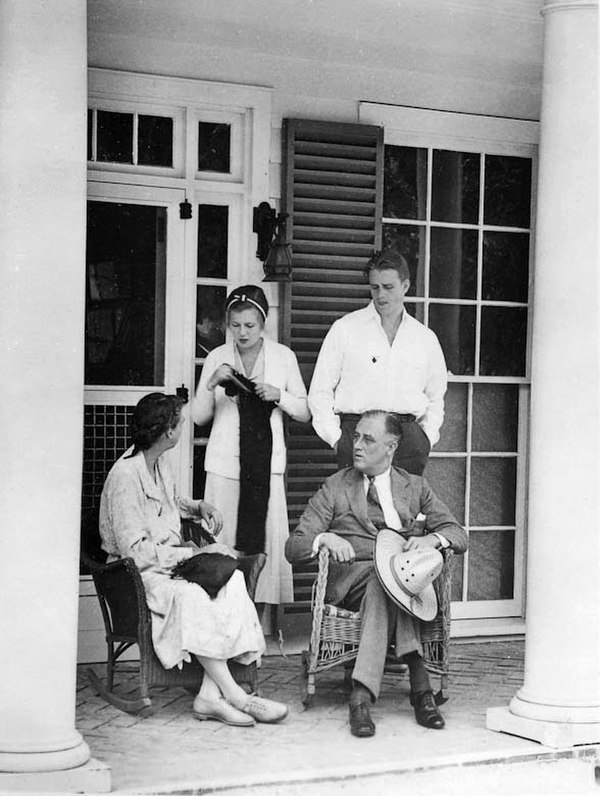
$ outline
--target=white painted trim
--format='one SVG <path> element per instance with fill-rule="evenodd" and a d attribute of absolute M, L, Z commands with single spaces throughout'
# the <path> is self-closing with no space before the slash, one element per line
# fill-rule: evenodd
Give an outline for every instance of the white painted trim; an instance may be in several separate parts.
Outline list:
<path fill-rule="evenodd" d="M 237 106 L 241 108 L 248 107 L 259 107 L 264 104 L 270 107 L 273 89 L 269 87 L 155 75 L 92 67 L 88 71 L 88 93 L 112 95 L 132 100 L 152 98 L 155 102 L 157 98 L 174 103 L 191 104 L 199 102 L 230 108 Z"/>
<path fill-rule="evenodd" d="M 421 146 L 420 141 L 427 141 L 426 145 L 434 148 L 449 149 L 457 147 L 462 151 L 484 152 L 494 154 L 531 155 L 532 148 L 539 144 L 539 122 L 440 111 L 387 105 L 365 102 L 359 102 L 359 123 L 383 126 L 386 132 L 386 141 L 398 145 Z"/>
<path fill-rule="evenodd" d="M 540 15 L 544 16 L 549 13 L 553 12 L 569 10 L 598 10 L 598 0 L 565 0 L 563 1 L 549 2 L 544 5 L 540 11 Z"/>
<path fill-rule="evenodd" d="M 517 617 L 501 617 L 503 618 L 470 619 L 452 619 L 451 626 L 451 639 L 467 638 L 471 640 L 478 637 L 513 636 L 525 636 L 525 620 Z"/>

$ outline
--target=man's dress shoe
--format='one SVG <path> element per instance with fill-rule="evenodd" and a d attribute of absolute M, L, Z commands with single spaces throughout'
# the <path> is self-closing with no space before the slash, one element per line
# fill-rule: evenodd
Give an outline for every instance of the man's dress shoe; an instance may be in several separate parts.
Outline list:
<path fill-rule="evenodd" d="M 372 737 L 375 733 L 375 725 L 371 718 L 368 706 L 366 702 L 362 702 L 349 705 L 349 715 L 350 729 L 352 734 L 357 737 Z"/>
<path fill-rule="evenodd" d="M 411 693 L 410 701 L 413 706 L 417 723 L 422 726 L 433 729 L 443 729 L 445 725 L 445 721 L 438 709 L 431 690 L 413 695 Z"/>

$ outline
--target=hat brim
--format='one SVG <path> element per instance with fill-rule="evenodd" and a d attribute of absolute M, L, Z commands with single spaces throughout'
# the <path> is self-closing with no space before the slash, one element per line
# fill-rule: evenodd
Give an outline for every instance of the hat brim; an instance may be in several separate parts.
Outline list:
<path fill-rule="evenodd" d="M 388 529 L 382 529 L 377 536 L 374 560 L 376 573 L 383 588 L 390 599 L 403 610 L 422 621 L 432 621 L 437 616 L 438 604 L 436 593 L 433 584 L 429 584 L 418 594 L 413 596 L 403 590 L 399 585 L 395 578 L 391 568 L 391 561 L 393 556 L 403 551 L 405 539 L 397 533 Z"/>

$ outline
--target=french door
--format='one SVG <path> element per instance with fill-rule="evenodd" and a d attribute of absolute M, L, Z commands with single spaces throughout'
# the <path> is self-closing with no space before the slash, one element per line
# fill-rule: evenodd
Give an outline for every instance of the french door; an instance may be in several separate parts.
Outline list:
<path fill-rule="evenodd" d="M 96 508 L 106 472 L 128 445 L 128 427 L 132 409 L 142 396 L 152 391 L 171 392 L 188 385 L 189 357 L 185 349 L 186 328 L 191 322 L 186 313 L 185 221 L 180 218 L 180 203 L 184 201 L 184 191 L 176 189 L 104 183 L 90 183 L 88 194 L 88 235 L 86 261 L 85 427 L 84 442 L 83 509 Z M 181 445 L 173 458 L 180 477 L 185 477 L 189 467 L 189 445 Z"/>
<path fill-rule="evenodd" d="M 189 409 L 206 353 L 225 341 L 225 297 L 238 278 L 236 271 L 240 264 L 242 199 L 238 193 L 198 190 L 191 195 L 191 218 L 182 219 L 180 205 L 186 198 L 184 190 L 101 183 L 89 184 L 86 286 L 85 427 L 83 509 L 95 509 L 108 469 L 127 447 L 129 422 L 133 408 L 142 396 L 153 391 L 172 393 L 179 391 L 190 398 L 186 426 L 179 445 L 171 453 L 182 493 L 202 497 L 204 486 L 204 454 L 209 428 L 195 428 Z"/>

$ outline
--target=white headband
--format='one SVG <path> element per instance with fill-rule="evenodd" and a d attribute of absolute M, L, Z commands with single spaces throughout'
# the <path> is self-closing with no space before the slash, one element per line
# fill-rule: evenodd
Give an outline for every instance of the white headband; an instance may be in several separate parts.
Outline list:
<path fill-rule="evenodd" d="M 266 312 L 260 304 L 253 299 L 249 297 L 245 294 L 240 295 L 234 294 L 227 305 L 226 310 L 228 312 L 232 305 L 239 302 L 248 302 L 254 305 L 261 313 L 265 321 L 267 316 Z"/>

